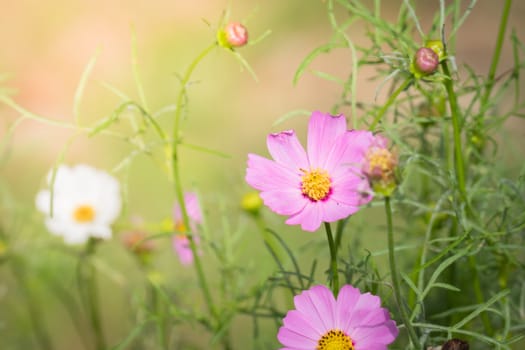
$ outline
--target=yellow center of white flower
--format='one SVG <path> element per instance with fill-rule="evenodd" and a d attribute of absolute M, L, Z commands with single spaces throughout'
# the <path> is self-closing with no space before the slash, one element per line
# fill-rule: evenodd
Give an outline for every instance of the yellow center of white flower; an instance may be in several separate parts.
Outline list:
<path fill-rule="evenodd" d="M 349 336 L 342 331 L 338 329 L 333 329 L 324 334 L 319 340 L 317 345 L 316 350 L 354 350 L 353 342 Z"/>
<path fill-rule="evenodd" d="M 89 205 L 80 205 L 74 210 L 73 215 L 74 220 L 78 223 L 86 223 L 91 222 L 94 220 L 95 216 L 95 211 L 93 207 Z"/>
<path fill-rule="evenodd" d="M 308 171 L 303 169 L 299 169 L 305 174 L 301 178 L 301 190 L 303 194 L 313 201 L 317 201 L 325 199 L 329 195 L 331 188 L 331 180 L 327 172 L 321 169 L 316 169 Z"/>

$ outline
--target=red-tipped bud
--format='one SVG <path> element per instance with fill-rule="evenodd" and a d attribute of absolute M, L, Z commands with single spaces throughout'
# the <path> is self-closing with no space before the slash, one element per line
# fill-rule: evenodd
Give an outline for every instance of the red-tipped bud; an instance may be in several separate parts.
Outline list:
<path fill-rule="evenodd" d="M 230 22 L 222 29 L 218 31 L 217 36 L 219 44 L 220 45 L 227 48 L 231 48 L 244 46 L 248 41 L 248 32 L 247 28 L 243 25 L 237 22 Z"/>
<path fill-rule="evenodd" d="M 414 59 L 414 67 L 416 71 L 422 75 L 428 75 L 433 73 L 437 70 L 439 63 L 439 57 L 437 53 L 433 50 L 426 47 L 421 47 L 416 53 Z"/>

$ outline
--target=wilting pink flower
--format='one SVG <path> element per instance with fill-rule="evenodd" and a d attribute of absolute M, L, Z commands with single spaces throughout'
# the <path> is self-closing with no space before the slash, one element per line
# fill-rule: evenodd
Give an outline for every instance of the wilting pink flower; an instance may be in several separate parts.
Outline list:
<path fill-rule="evenodd" d="M 397 166 L 397 156 L 388 149 L 388 140 L 380 135 L 375 135 L 370 139 L 370 143 L 365 155 L 365 161 L 363 165 L 363 172 L 367 177 L 374 192 L 387 196 L 391 195 L 397 185 L 395 170 Z"/>
<path fill-rule="evenodd" d="M 373 135 L 367 131 L 347 130 L 344 115 L 334 116 L 314 111 L 309 122 L 308 130 L 307 153 L 292 130 L 271 134 L 267 137 L 267 145 L 273 160 L 249 153 L 246 182 L 259 191 L 265 205 L 278 214 L 289 216 L 286 223 L 291 225 L 300 224 L 303 230 L 314 231 L 318 229 L 322 222 L 331 222 L 345 218 L 358 211 L 360 206 L 370 201 L 372 197 L 368 182 L 362 172 L 362 167 L 365 157 L 365 152 Z"/>
<path fill-rule="evenodd" d="M 331 349 L 350 350 L 386 350 L 388 345 L 394 341 L 398 334 L 398 329 L 395 323 L 390 317 L 388 311 L 381 307 L 380 297 L 367 293 L 362 294 L 358 289 L 348 285 L 342 287 L 336 300 L 328 288 L 318 284 L 294 297 L 295 309 L 289 311 L 283 320 L 283 324 L 278 333 L 277 338 L 284 347 L 280 350 L 327 350 Z"/>
<path fill-rule="evenodd" d="M 200 239 L 197 233 L 198 226 L 202 221 L 202 215 L 197 195 L 191 192 L 187 192 L 184 197 L 184 201 L 189 221 L 189 231 L 185 226 L 183 220 L 182 212 L 179 204 L 177 202 L 173 209 L 173 217 L 175 234 L 172 241 L 173 247 L 179 258 L 181 264 L 188 265 L 192 264 L 194 259 L 189 240 L 188 234 L 191 234 L 193 240 L 196 245 L 199 245 Z"/>

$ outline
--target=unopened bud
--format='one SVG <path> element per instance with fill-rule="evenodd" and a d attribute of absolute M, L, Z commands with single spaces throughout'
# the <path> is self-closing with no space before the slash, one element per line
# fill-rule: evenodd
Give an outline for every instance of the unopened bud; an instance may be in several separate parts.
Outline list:
<path fill-rule="evenodd" d="M 222 46 L 226 48 L 231 48 L 244 46 L 248 41 L 248 33 L 247 28 L 243 25 L 237 22 L 230 22 L 222 29 L 218 31 L 217 35 L 218 43 Z"/>
<path fill-rule="evenodd" d="M 135 254 L 140 255 L 149 253 L 154 250 L 154 246 L 153 242 L 147 239 L 147 235 L 145 232 L 138 230 L 129 231 L 124 233 L 122 237 L 122 241 L 125 247 Z"/>
<path fill-rule="evenodd" d="M 263 204 L 263 202 L 258 193 L 259 192 L 252 191 L 247 193 L 242 197 L 241 202 L 241 208 L 247 212 L 254 215 L 257 215 L 259 211 Z"/>
<path fill-rule="evenodd" d="M 419 75 L 418 77 L 428 75 L 434 73 L 437 69 L 439 65 L 439 55 L 430 48 L 426 47 L 423 47 L 418 49 L 415 55 L 413 64 L 416 76 Z"/>
<path fill-rule="evenodd" d="M 443 42 L 440 40 L 429 40 L 425 42 L 425 47 L 429 48 L 435 52 L 438 56 L 439 61 L 442 61 L 445 57 L 445 51 Z"/>
<path fill-rule="evenodd" d="M 441 349 L 444 350 L 469 350 L 469 346 L 468 342 L 458 339 L 451 339 L 446 342 L 443 345 Z"/>

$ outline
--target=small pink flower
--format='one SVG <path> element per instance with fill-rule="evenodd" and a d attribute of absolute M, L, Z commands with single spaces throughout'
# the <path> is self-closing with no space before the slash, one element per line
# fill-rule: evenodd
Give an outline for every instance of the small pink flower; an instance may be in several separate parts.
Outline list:
<path fill-rule="evenodd" d="M 283 325 L 279 330 L 277 337 L 280 343 L 284 346 L 281 350 L 327 350 L 331 349 L 352 350 L 386 350 L 388 345 L 395 340 L 399 332 L 395 322 L 390 318 L 388 310 L 381 307 L 380 297 L 367 293 L 362 294 L 358 289 L 348 285 L 342 287 L 336 300 L 328 288 L 318 284 L 294 297 L 295 310 L 289 310 L 283 321 Z"/>
<path fill-rule="evenodd" d="M 254 188 L 261 191 L 260 195 L 265 205 L 278 214 L 289 216 L 285 223 L 292 225 L 300 224 L 303 230 L 314 231 L 318 229 L 322 222 L 332 222 L 345 218 L 359 210 L 360 206 L 370 201 L 372 197 L 368 182 L 361 169 L 366 155 L 366 151 L 373 137 L 370 131 L 347 131 L 345 117 L 314 112 L 309 120 L 307 153 L 292 130 L 269 135 L 266 142 L 273 161 L 254 154 L 249 154 L 246 181 Z"/>
<path fill-rule="evenodd" d="M 193 255 L 188 237 L 188 233 L 192 235 L 194 243 L 198 246 L 200 243 L 200 239 L 197 233 L 198 226 L 202 221 L 202 215 L 197 196 L 195 193 L 189 192 L 184 195 L 184 201 L 189 220 L 190 230 L 189 233 L 184 224 L 180 206 L 176 203 L 173 209 L 174 228 L 176 232 L 172 241 L 173 247 L 179 258 L 182 265 L 191 265 L 193 262 Z"/>

